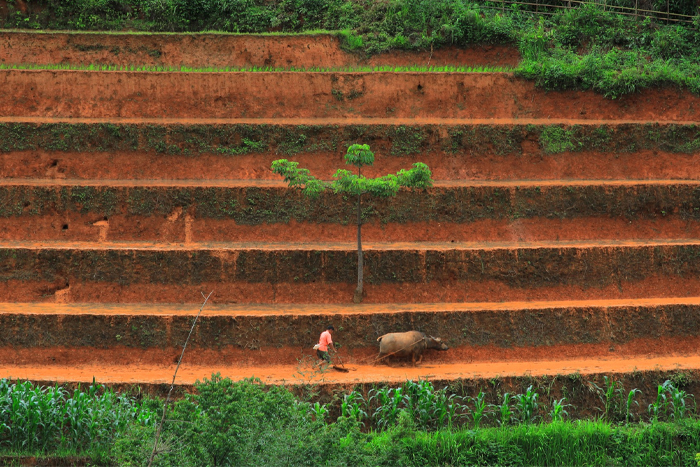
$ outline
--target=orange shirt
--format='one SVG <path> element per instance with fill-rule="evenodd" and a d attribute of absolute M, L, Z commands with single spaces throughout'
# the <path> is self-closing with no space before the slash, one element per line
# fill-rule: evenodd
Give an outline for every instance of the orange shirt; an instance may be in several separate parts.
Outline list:
<path fill-rule="evenodd" d="M 331 336 L 331 333 L 327 330 L 322 333 L 321 333 L 319 341 L 319 349 L 317 350 L 323 351 L 327 351 L 328 349 L 328 345 L 333 343 Z"/>

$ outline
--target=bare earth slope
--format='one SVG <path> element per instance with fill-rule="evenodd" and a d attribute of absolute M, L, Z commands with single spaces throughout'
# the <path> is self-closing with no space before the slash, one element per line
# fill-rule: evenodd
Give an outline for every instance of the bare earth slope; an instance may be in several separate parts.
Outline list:
<path fill-rule="evenodd" d="M 362 382 L 381 383 L 423 377 L 442 381 L 501 376 L 606 373 L 700 368 L 700 219 L 699 152 L 692 136 L 700 107 L 698 97 L 675 89 L 657 89 L 611 101 L 590 92 L 545 92 L 508 73 L 271 72 L 187 73 L 2 70 L 0 80 L 0 262 L 0 376 L 46 381 L 158 385 L 168 382 L 203 293 L 215 292 L 195 331 L 178 383 L 186 386 L 215 372 L 234 378 L 257 376 L 273 384 L 313 382 L 344 386 Z M 440 51 L 433 56 L 396 54 L 367 61 L 342 51 L 332 36 L 121 35 L 0 33 L 0 58 L 6 64 L 102 63 L 207 67 L 237 66 L 324 67 L 395 64 L 505 65 L 517 61 L 515 52 L 497 48 Z M 269 172 L 272 159 L 296 159 L 326 180 L 341 166 L 345 148 L 354 142 L 370 142 L 377 153 L 377 165 L 368 175 L 394 172 L 419 160 L 431 165 L 435 187 L 379 202 L 365 200 L 366 297 L 363 306 L 351 305 L 356 265 L 352 201 L 330 193 L 310 202 Z M 443 336 L 452 350 L 428 354 L 422 367 L 375 365 L 376 338 L 383 333 L 412 329 Z M 322 327 L 333 322 L 349 373 L 318 372 L 311 349 Z"/>

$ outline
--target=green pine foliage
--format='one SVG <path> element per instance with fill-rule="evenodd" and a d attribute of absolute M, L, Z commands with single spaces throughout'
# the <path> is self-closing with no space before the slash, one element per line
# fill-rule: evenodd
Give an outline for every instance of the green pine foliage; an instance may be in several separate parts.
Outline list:
<path fill-rule="evenodd" d="M 431 172 L 427 165 L 421 162 L 414 163 L 412 168 L 408 170 L 403 169 L 396 173 L 369 179 L 361 173 L 363 167 L 374 165 L 374 155 L 368 144 L 354 144 L 349 146 L 345 158 L 346 164 L 351 165 L 357 168 L 357 174 L 345 169 L 340 169 L 336 171 L 331 182 L 320 180 L 311 175 L 308 169 L 299 168 L 297 162 L 291 162 L 285 159 L 273 160 L 272 167 L 273 172 L 284 177 L 284 181 L 288 183 L 290 187 L 300 188 L 305 195 L 311 198 L 317 198 L 325 189 L 332 189 L 336 194 L 352 196 L 356 198 L 357 215 L 356 220 L 357 230 L 358 284 L 353 299 L 354 303 L 361 303 L 363 296 L 364 270 L 361 238 L 362 214 L 362 195 L 368 195 L 378 199 L 394 197 L 398 194 L 400 188 L 426 189 L 432 186 Z"/>
<path fill-rule="evenodd" d="M 423 189 L 432 186 L 431 172 L 426 164 L 419 162 L 413 164 L 412 168 L 407 170 L 403 169 L 396 173 L 374 178 L 367 178 L 361 174 L 361 167 L 370 166 L 374 164 L 374 155 L 367 144 L 354 144 L 349 147 L 345 158 L 346 164 L 355 166 L 359 169 L 357 174 L 345 169 L 339 169 L 333 176 L 333 182 L 321 181 L 310 174 L 309 170 L 298 166 L 298 162 L 291 162 L 285 159 L 274 160 L 271 167 L 274 173 L 282 176 L 289 186 L 301 188 L 304 194 L 313 198 L 317 197 L 326 189 L 331 189 L 336 193 L 357 196 L 367 194 L 380 198 L 385 198 L 395 196 L 401 187 Z"/>

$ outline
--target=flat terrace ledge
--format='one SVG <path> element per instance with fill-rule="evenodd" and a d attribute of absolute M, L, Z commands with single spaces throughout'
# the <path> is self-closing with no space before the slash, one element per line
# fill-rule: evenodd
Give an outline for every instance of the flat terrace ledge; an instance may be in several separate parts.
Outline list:
<path fill-rule="evenodd" d="M 400 383 L 409 380 L 423 379 L 444 381 L 464 379 L 475 379 L 518 376 L 564 375 L 577 373 L 582 375 L 606 373 L 616 374 L 649 371 L 700 370 L 700 355 L 659 357 L 578 359 L 525 362 L 501 362 L 438 364 L 431 364 L 427 361 L 423 365 L 415 367 L 406 366 L 390 367 L 383 365 L 347 365 L 352 369 L 347 373 L 332 371 L 313 371 L 293 365 L 256 367 L 204 366 L 191 365 L 186 360 L 179 370 L 176 385 L 189 386 L 216 373 L 234 380 L 257 377 L 267 384 L 310 384 Z M 175 364 L 168 366 L 130 365 L 86 365 L 78 367 L 46 366 L 14 366 L 0 365 L 0 377 L 38 382 L 75 383 L 91 383 L 93 379 L 102 384 L 154 385 L 171 384 Z"/>
<path fill-rule="evenodd" d="M 536 301 L 455 303 L 421 303 L 415 304 L 395 303 L 373 304 L 208 304 L 203 311 L 205 316 L 238 317 L 261 317 L 287 315 L 310 316 L 338 316 L 411 313 L 468 313 L 486 311 L 561 310 L 577 308 L 598 309 L 625 307 L 700 306 L 700 297 L 671 297 L 665 298 L 616 299 L 604 300 Z M 73 304 L 47 303 L 0 303 L 0 314 L 31 315 L 99 315 L 122 316 L 195 316 L 199 308 L 198 304 L 143 304 L 95 303 Z"/>
<path fill-rule="evenodd" d="M 101 251 L 110 250 L 143 251 L 241 251 L 249 250 L 268 251 L 353 251 L 357 249 L 356 243 L 322 242 L 210 242 L 184 243 L 166 243 L 147 241 L 80 242 L 62 241 L 32 242 L 24 241 L 0 241 L 0 250 L 12 249 L 21 250 L 92 250 Z M 605 240 L 520 242 L 516 241 L 488 242 L 363 242 L 363 251 L 471 251 L 494 250 L 526 250 L 546 248 L 572 249 L 635 247 L 653 247 L 676 246 L 700 247 L 700 239 L 609 240 Z"/>

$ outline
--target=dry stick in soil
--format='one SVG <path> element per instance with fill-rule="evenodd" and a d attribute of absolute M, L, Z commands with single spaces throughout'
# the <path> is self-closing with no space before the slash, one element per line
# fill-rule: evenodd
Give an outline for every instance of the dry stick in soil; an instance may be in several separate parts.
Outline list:
<path fill-rule="evenodd" d="M 158 451 L 157 450 L 159 440 L 164 423 L 172 391 L 173 391 L 177 373 L 181 364 L 188 342 L 204 307 L 213 293 L 213 290 L 208 296 L 204 297 L 203 292 L 202 295 L 205 299 L 200 309 L 193 322 L 192 326 L 185 342 L 174 373 L 172 382 L 165 401 L 163 411 L 163 415 L 156 432 L 154 447 L 148 463 L 148 467 L 151 467 L 153 461 Z"/>

